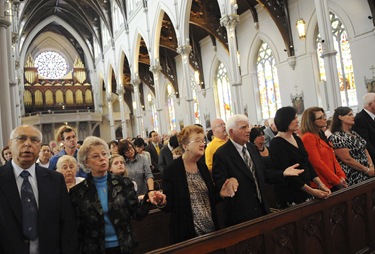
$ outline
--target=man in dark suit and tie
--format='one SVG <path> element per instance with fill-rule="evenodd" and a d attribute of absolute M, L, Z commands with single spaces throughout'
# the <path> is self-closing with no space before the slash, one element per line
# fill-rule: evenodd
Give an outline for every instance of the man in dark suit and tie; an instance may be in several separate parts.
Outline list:
<path fill-rule="evenodd" d="M 35 163 L 41 146 L 42 138 L 41 132 L 33 126 L 24 125 L 18 127 L 13 130 L 10 136 L 10 147 L 13 155 L 13 159 L 0 168 L 0 253 L 5 254 L 60 254 L 64 253 L 69 254 L 78 253 L 78 241 L 74 213 L 63 176 L 59 173 L 42 167 Z"/>
<path fill-rule="evenodd" d="M 367 149 L 373 161 L 375 161 L 375 93 L 367 93 L 363 98 L 364 106 L 363 110 L 356 114 L 355 120 L 355 124 L 353 128 L 357 133 L 367 141 Z"/>
<path fill-rule="evenodd" d="M 151 156 L 152 172 L 155 173 L 159 172 L 158 167 L 158 158 L 161 148 L 163 147 L 161 143 L 160 145 L 159 138 L 159 134 L 155 131 L 151 131 L 149 134 L 150 141 L 145 149 L 146 151 L 150 153 Z"/>
<path fill-rule="evenodd" d="M 230 140 L 219 148 L 215 153 L 213 159 L 213 179 L 219 191 L 227 179 L 229 179 L 228 187 L 234 191 L 230 197 L 225 198 L 223 212 L 224 222 L 221 222 L 226 226 L 230 226 L 265 215 L 270 212 L 269 207 L 265 193 L 265 177 L 264 175 L 265 169 L 259 153 L 254 145 L 249 142 L 250 129 L 248 119 L 245 115 L 234 115 L 228 119 L 226 126 Z"/>

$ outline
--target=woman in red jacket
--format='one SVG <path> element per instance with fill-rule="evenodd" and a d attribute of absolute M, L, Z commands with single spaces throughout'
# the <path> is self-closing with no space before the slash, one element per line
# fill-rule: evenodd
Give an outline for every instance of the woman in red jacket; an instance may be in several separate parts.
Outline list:
<path fill-rule="evenodd" d="M 323 108 L 317 107 L 310 107 L 304 111 L 301 121 L 301 134 L 303 143 L 308 153 L 308 159 L 313 166 L 322 182 L 333 191 L 343 188 L 348 187 L 345 174 L 337 160 L 331 143 L 326 137 L 322 130 L 327 124 L 327 119 Z"/>

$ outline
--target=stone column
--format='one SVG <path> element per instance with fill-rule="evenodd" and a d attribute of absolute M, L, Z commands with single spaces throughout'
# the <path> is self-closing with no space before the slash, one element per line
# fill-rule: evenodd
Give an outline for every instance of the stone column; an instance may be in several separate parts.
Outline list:
<path fill-rule="evenodd" d="M 8 142 L 9 137 L 12 130 L 12 118 L 10 106 L 11 105 L 10 94 L 9 65 L 8 67 L 11 51 L 8 51 L 8 46 L 11 42 L 7 41 L 9 37 L 7 35 L 7 30 L 11 24 L 4 16 L 4 0 L 0 0 L 0 93 L 2 97 L 0 101 L 0 118 L 2 123 L 1 128 L 0 142 L 2 146 L 5 146 Z"/>
<path fill-rule="evenodd" d="M 132 80 L 132 82 L 134 89 L 134 99 L 136 103 L 135 115 L 136 117 L 136 127 L 137 133 L 134 135 L 134 132 L 133 135 L 134 136 L 140 135 L 144 136 L 143 135 L 142 128 L 142 116 L 140 99 L 139 86 L 141 84 L 141 80 L 138 78 L 138 74 L 135 75 L 137 76 L 136 78 Z"/>
<path fill-rule="evenodd" d="M 121 78 L 117 89 L 117 93 L 119 97 L 120 111 L 121 122 L 122 130 L 122 134 L 123 138 L 126 138 L 127 136 L 127 130 L 126 119 L 125 115 L 126 115 L 125 109 L 126 109 L 125 105 L 124 96 L 125 90 L 122 83 L 122 79 Z"/>
<path fill-rule="evenodd" d="M 220 20 L 220 24 L 225 27 L 227 32 L 228 38 L 228 45 L 229 49 L 230 65 L 231 73 L 230 82 L 234 89 L 235 95 L 233 98 L 232 103 L 234 104 L 234 108 L 235 114 L 239 114 L 243 113 L 243 106 L 241 92 L 241 85 L 242 83 L 240 69 L 238 62 L 237 51 L 238 53 L 237 46 L 236 27 L 239 21 L 239 17 L 236 13 L 231 14 L 223 15 Z"/>
<path fill-rule="evenodd" d="M 336 108 L 341 105 L 340 95 L 338 74 L 337 69 L 337 65 L 336 56 L 337 52 L 334 47 L 331 24 L 329 14 L 328 1 L 324 0 L 314 0 L 315 3 L 317 19 L 323 47 L 322 46 L 323 52 L 321 56 L 324 60 L 324 63 L 326 75 L 326 84 L 328 96 L 327 108 L 331 113 Z"/>
<path fill-rule="evenodd" d="M 111 140 L 114 140 L 116 137 L 115 133 L 115 129 L 113 113 L 113 108 L 112 101 L 113 103 L 112 97 L 112 93 L 108 93 L 107 91 L 106 98 L 108 110 L 108 113 L 110 125 L 110 130 Z"/>
<path fill-rule="evenodd" d="M 186 92 L 187 112 L 187 122 L 185 126 L 194 124 L 194 103 L 193 99 L 191 83 L 191 79 L 189 67 L 189 55 L 192 49 L 190 45 L 186 44 L 188 45 L 183 45 L 178 47 L 177 49 L 177 53 L 181 55 L 183 71 L 183 78 L 185 81 Z"/>
<path fill-rule="evenodd" d="M 158 121 L 158 130 L 160 134 L 166 133 L 167 131 L 167 127 L 162 124 L 166 122 L 165 114 L 163 114 L 163 105 L 161 101 L 162 96 L 160 95 L 162 94 L 160 90 L 160 83 L 159 83 L 161 72 L 161 67 L 157 58 L 154 65 L 150 66 L 150 70 L 153 74 L 154 80 L 155 96 L 156 102 L 156 106 Z"/>

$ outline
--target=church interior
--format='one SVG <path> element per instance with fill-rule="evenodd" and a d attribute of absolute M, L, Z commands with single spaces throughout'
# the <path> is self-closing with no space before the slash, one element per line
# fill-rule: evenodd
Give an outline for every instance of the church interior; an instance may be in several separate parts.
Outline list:
<path fill-rule="evenodd" d="M 0 115 L 1 119 L 0 144 L 6 146 L 12 129 L 22 124 L 34 125 L 42 131 L 44 144 L 55 139 L 56 131 L 63 125 L 73 126 L 80 141 L 91 135 L 98 136 L 107 141 L 137 136 L 146 137 L 152 130 L 164 135 L 181 130 L 184 126 L 199 124 L 207 131 L 211 129 L 211 119 L 220 118 L 225 121 L 234 114 L 245 114 L 252 125 L 263 125 L 266 120 L 273 118 L 277 109 L 286 106 L 293 106 L 299 115 L 307 108 L 316 106 L 324 108 L 328 118 L 338 106 L 348 106 L 356 113 L 363 109 L 363 95 L 375 91 L 375 51 L 370 50 L 375 44 L 375 0 L 109 0 L 0 0 Z M 375 191 L 371 181 L 334 196 L 327 202 L 312 202 L 293 209 L 252 221 L 190 242 L 168 247 L 166 234 L 156 235 L 147 231 L 136 221 L 134 229 L 145 243 L 136 252 L 141 253 L 162 247 L 166 248 L 153 253 L 374 253 Z M 153 230 L 168 230 L 168 216 L 152 213 L 145 223 Z"/>
<path fill-rule="evenodd" d="M 92 0 L 88 1 L 48 0 L 38 1 L 0 0 L 1 27 L 1 92 L 4 96 L 1 105 L 2 130 L 0 140 L 5 145 L 11 129 L 22 123 L 36 125 L 42 130 L 45 141 L 53 140 L 55 131 L 62 125 L 67 124 L 76 128 L 80 140 L 89 135 L 97 135 L 108 141 L 113 139 L 140 136 L 145 137 L 152 130 L 165 134 L 191 124 L 200 123 L 206 131 L 210 129 L 210 120 L 218 117 L 225 120 L 232 114 L 246 114 L 253 125 L 262 123 L 273 116 L 280 106 L 294 106 L 300 111 L 311 106 L 322 106 L 330 116 L 337 106 L 351 106 L 356 113 L 362 108 L 362 96 L 373 89 L 374 72 L 373 53 L 370 49 L 374 42 L 374 2 L 370 0 L 354 4 L 348 0 L 313 1 L 299 0 L 282 1 L 270 0 L 232 0 L 228 1 L 174 0 L 151 1 L 143 0 Z"/>

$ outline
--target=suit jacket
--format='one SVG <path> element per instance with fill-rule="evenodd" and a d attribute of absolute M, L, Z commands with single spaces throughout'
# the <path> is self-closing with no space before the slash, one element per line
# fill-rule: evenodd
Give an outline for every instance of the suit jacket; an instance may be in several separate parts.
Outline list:
<path fill-rule="evenodd" d="M 162 174 L 168 163 L 170 163 L 173 159 L 173 155 L 168 145 L 165 145 L 160 151 L 160 152 L 158 160 L 158 169 Z"/>
<path fill-rule="evenodd" d="M 264 145 L 268 147 L 269 147 L 271 141 L 275 136 L 275 135 L 271 128 L 269 127 L 268 127 L 264 129 L 265 138 L 265 142 Z"/>
<path fill-rule="evenodd" d="M 132 182 L 129 178 L 113 175 L 108 173 L 107 179 L 108 191 L 108 215 L 111 222 L 115 229 L 120 247 L 120 253 L 133 253 L 134 249 L 137 244 L 131 224 L 132 218 L 140 219 L 147 215 L 152 205 L 145 202 L 138 202 L 138 198 Z M 81 246 L 81 254 L 100 254 L 105 253 L 105 224 L 103 210 L 92 175 L 89 173 L 87 178 L 79 184 L 75 186 L 70 190 L 70 194 L 78 222 L 79 234 L 79 239 Z"/>
<path fill-rule="evenodd" d="M 146 147 L 145 150 L 149 152 L 151 156 L 151 160 L 152 170 L 153 173 L 158 172 L 159 172 L 158 167 L 158 155 L 154 145 L 151 141 Z M 159 149 L 161 150 L 163 146 L 161 145 L 163 144 L 158 143 Z"/>
<path fill-rule="evenodd" d="M 365 139 L 367 143 L 366 147 L 371 157 L 373 162 L 375 162 L 375 122 L 368 113 L 364 110 L 363 110 L 356 114 L 355 119 L 355 125 L 353 126 L 353 130 L 355 130 L 361 137 Z"/>
<path fill-rule="evenodd" d="M 248 142 L 246 145 L 249 153 L 254 163 L 259 188 L 261 193 L 262 203 L 259 202 L 254 179 L 252 174 L 234 145 L 230 139 L 227 143 L 222 146 L 215 152 L 213 162 L 213 179 L 219 191 L 226 180 L 232 177 L 236 178 L 239 184 L 238 189 L 233 198 L 226 198 L 224 201 L 224 225 L 229 226 L 253 219 L 269 213 L 269 206 L 266 195 L 265 188 L 265 177 L 264 179 L 265 166 L 255 145 Z"/>
<path fill-rule="evenodd" d="M 170 232 L 171 243 L 181 242 L 197 236 L 195 232 L 192 209 L 188 184 L 187 181 L 185 169 L 182 158 L 180 157 L 168 164 L 163 174 L 163 191 L 167 197 L 167 205 L 163 210 L 171 213 Z M 211 176 L 204 162 L 198 161 L 197 163 L 198 169 L 207 187 L 211 208 L 212 218 L 216 228 L 218 227 L 216 209 L 215 204 L 216 200 L 219 200 L 219 196 L 215 189 Z"/>
<path fill-rule="evenodd" d="M 322 182 L 329 188 L 331 188 L 336 185 L 340 183 L 341 178 L 346 178 L 345 174 L 337 160 L 333 149 L 332 144 L 330 145 L 317 135 L 311 133 L 307 133 L 302 136 L 302 140 L 305 148 L 308 154 L 308 158 L 310 162 L 314 168 Z M 316 183 L 312 183 L 313 187 L 317 187 Z"/>
<path fill-rule="evenodd" d="M 65 181 L 62 174 L 42 167 L 36 164 L 36 176 L 38 192 L 38 233 L 40 254 L 45 254 L 78 253 L 78 241 L 73 209 L 67 190 Z M 11 162 L 9 162 L 0 168 L 0 253 L 5 254 L 25 254 L 29 253 L 29 247 L 28 240 L 23 236 L 22 206 L 18 189 Z"/>

